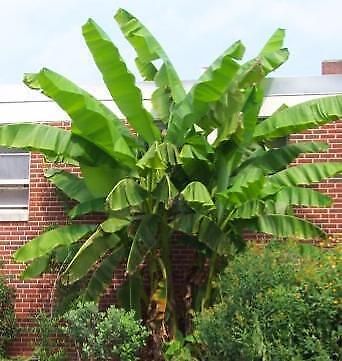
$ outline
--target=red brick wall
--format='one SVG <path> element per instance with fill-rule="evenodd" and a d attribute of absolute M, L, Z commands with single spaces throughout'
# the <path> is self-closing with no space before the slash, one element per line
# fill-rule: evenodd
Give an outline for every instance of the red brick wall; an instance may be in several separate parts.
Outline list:
<path fill-rule="evenodd" d="M 51 294 L 54 282 L 54 275 L 45 275 L 38 279 L 22 282 L 19 277 L 20 273 L 23 269 L 22 265 L 14 263 L 11 258 L 13 252 L 19 247 L 48 227 L 53 224 L 64 224 L 66 220 L 61 202 L 57 198 L 54 188 L 44 178 L 43 169 L 47 167 L 41 155 L 33 153 L 31 157 L 30 172 L 30 195 L 29 222 L 0 222 L 0 258 L 4 258 L 5 263 L 3 273 L 11 276 L 10 283 L 15 287 L 17 295 L 16 304 L 16 312 L 20 326 L 31 325 L 30 317 L 39 309 L 49 309 Z M 314 187 L 329 195 L 335 200 L 331 209 L 312 209 L 298 210 L 303 216 L 317 223 L 330 233 L 334 242 L 341 241 L 342 231 L 341 227 L 342 221 L 342 179 L 338 178 L 318 184 Z M 311 154 L 303 156 L 297 162 L 342 161 L 342 122 L 337 122 L 322 127 L 318 130 L 310 131 L 290 137 L 292 142 L 311 141 L 327 141 L 330 145 L 330 151 L 324 154 Z M 177 247 L 174 253 L 176 278 L 179 284 L 185 283 L 186 271 L 191 265 L 191 253 Z M 27 354 L 31 351 L 33 337 L 26 332 L 22 332 L 11 346 L 10 351 L 12 355 Z M 108 291 L 109 298 L 105 299 L 104 303 L 110 303 L 115 288 L 122 281 L 123 275 L 122 269 L 117 275 L 112 287 Z M 68 127 L 68 123 L 61 122 L 55 126 Z"/>
<path fill-rule="evenodd" d="M 298 210 L 298 214 L 300 214 L 305 218 L 319 225 L 331 235 L 331 243 L 342 242 L 342 176 L 337 176 L 336 178 L 332 178 L 323 182 L 314 185 L 313 187 L 323 193 L 328 194 L 333 200 L 333 205 L 329 208 L 316 208 L 312 209 L 304 208 Z M 297 159 L 296 163 L 331 162 L 342 162 L 342 122 L 338 121 L 321 127 L 318 129 L 307 131 L 301 134 L 292 135 L 290 141 L 297 143 L 304 141 L 322 141 L 329 143 L 329 151 L 325 153 L 313 154 L 306 154 Z"/>
<path fill-rule="evenodd" d="M 328 60 L 322 62 L 322 73 L 323 75 L 336 74 L 342 74 L 342 60 Z"/>

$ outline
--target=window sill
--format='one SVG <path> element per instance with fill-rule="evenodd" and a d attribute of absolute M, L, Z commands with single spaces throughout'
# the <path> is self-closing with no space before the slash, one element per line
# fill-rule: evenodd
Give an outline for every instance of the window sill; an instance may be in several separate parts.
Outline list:
<path fill-rule="evenodd" d="M 29 213 L 27 209 L 0 209 L 0 222 L 6 221 L 7 222 L 26 221 L 28 221 L 29 217 Z"/>

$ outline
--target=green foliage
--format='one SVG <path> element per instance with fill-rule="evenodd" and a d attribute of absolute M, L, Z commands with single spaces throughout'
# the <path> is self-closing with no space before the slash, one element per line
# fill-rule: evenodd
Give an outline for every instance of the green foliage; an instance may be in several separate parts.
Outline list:
<path fill-rule="evenodd" d="M 17 326 L 16 322 L 14 309 L 15 293 L 13 289 L 6 284 L 4 278 L 0 276 L 0 358 L 5 356 L 6 347 L 12 339 L 13 340 L 17 333 Z"/>
<path fill-rule="evenodd" d="M 74 340 L 78 353 L 82 358 L 82 360 L 108 360 L 114 357 L 121 361 L 134 361 L 139 359 L 138 355 L 144 345 L 149 334 L 144 326 L 135 317 L 134 311 L 127 312 L 121 309 L 118 309 L 113 306 L 109 307 L 106 312 L 100 312 L 94 303 L 79 303 L 75 308 L 68 311 L 63 317 L 65 324 L 63 327 L 63 332 Z"/>
<path fill-rule="evenodd" d="M 89 280 L 84 299 L 97 301 L 110 282 L 117 266 L 126 262 L 127 281 L 120 290 L 119 297 L 122 307 L 135 310 L 139 317 L 142 307 L 152 331 L 162 336 L 174 337 L 181 323 L 176 312 L 171 257 L 173 234 L 180 231 L 200 255 L 201 269 L 208 265 L 209 272 L 199 278 L 202 282 L 188 286 L 189 294 L 188 317 L 195 310 L 209 306 L 213 298 L 212 289 L 218 274 L 234 249 L 244 247 L 244 231 L 261 231 L 277 237 L 308 239 L 324 238 L 325 234 L 318 226 L 293 215 L 293 206 L 323 207 L 331 204 L 329 197 L 305 189 L 307 185 L 332 177 L 342 171 L 342 162 L 324 162 L 287 167 L 301 154 L 327 151 L 329 145 L 322 143 L 304 143 L 276 148 L 272 139 L 321 125 L 342 117 L 342 96 L 330 97 L 280 109 L 264 121 L 257 118 L 263 101 L 265 78 L 287 60 L 289 53 L 284 46 L 285 30 L 277 29 L 255 58 L 244 60 L 245 48 L 241 41 L 234 42 L 215 60 L 187 93 L 170 60 L 159 43 L 141 22 L 127 11 L 120 9 L 114 17 L 123 34 L 136 53 L 136 65 L 143 78 L 154 83 L 151 111 L 145 108 L 142 93 L 115 45 L 100 27 L 91 18 L 83 27 L 83 37 L 113 99 L 134 132 L 125 127 L 119 116 L 90 94 L 61 75 L 45 68 L 34 74 L 26 74 L 24 81 L 28 87 L 40 91 L 59 105 L 71 118 L 71 129 L 67 131 L 40 124 L 4 125 L 0 127 L 0 145 L 38 151 L 54 163 L 80 166 L 81 176 L 53 169 L 46 172 L 47 179 L 77 205 L 69 212 L 70 224 L 43 233 L 26 244 L 15 253 L 15 260 L 29 264 L 24 277 L 41 275 L 59 252 L 59 277 L 65 285 L 84 279 Z M 105 212 L 106 222 L 93 226 L 74 221 L 76 217 L 95 211 Z M 145 289 L 142 280 L 145 266 L 149 275 L 149 287 Z"/>
<path fill-rule="evenodd" d="M 342 267 L 340 250 L 322 250 L 306 245 L 278 244 L 274 243 L 263 249 L 252 247 L 245 253 L 235 258 L 222 276 L 219 284 L 220 294 L 219 303 L 196 318 L 196 331 L 203 344 L 203 360 L 262 361 L 287 361 L 298 360 L 325 361 L 340 360 L 342 355 L 340 322 L 342 289 L 341 278 Z"/>
<path fill-rule="evenodd" d="M 165 361 L 196 361 L 199 359 L 193 355 L 197 353 L 197 347 L 196 340 L 193 335 L 189 335 L 185 337 L 179 334 L 176 339 L 172 340 L 164 345 L 164 353 Z"/>
<path fill-rule="evenodd" d="M 37 344 L 34 350 L 34 356 L 38 357 L 39 361 L 62 361 L 67 360 L 65 352 L 61 346 L 61 342 L 58 338 L 58 334 L 60 337 L 59 328 L 59 319 L 53 317 L 49 315 L 43 311 L 39 311 L 35 316 L 35 326 L 33 330 L 37 337 Z"/>

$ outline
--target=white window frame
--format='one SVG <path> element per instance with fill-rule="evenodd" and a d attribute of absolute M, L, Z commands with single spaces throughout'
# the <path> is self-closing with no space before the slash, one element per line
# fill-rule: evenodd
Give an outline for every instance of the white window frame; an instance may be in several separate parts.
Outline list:
<path fill-rule="evenodd" d="M 30 171 L 31 153 L 29 152 L 18 151 L 10 152 L 4 152 L 0 150 L 0 154 L 2 157 L 11 156 L 15 155 L 15 156 L 28 158 L 27 162 L 28 170 L 28 178 L 10 179 L 0 179 L 0 191 L 6 191 L 6 189 L 13 191 L 18 190 L 27 190 L 27 195 L 26 202 L 22 204 L 9 204 L 1 205 L 1 199 L 0 202 L 0 222 L 6 222 L 29 221 L 29 193 Z"/>

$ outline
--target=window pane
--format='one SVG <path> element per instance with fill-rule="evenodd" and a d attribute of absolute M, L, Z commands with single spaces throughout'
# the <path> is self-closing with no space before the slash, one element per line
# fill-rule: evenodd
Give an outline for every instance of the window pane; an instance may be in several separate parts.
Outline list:
<path fill-rule="evenodd" d="M 27 208 L 28 204 L 29 189 L 27 188 L 11 187 L 1 187 L 0 190 L 0 208 Z"/>
<path fill-rule="evenodd" d="M 8 153 L 6 154 L 0 154 L 0 180 L 29 179 L 29 153 L 24 154 Z"/>

